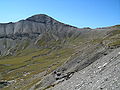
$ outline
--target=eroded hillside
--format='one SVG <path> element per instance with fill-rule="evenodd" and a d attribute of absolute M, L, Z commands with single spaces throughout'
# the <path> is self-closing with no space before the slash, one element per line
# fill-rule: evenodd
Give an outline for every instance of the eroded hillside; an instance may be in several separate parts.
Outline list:
<path fill-rule="evenodd" d="M 59 83 L 69 79 L 70 78 L 74 75 L 74 73 L 78 72 L 89 66 L 89 65 L 93 63 L 100 58 L 112 52 L 112 51 L 120 46 L 120 27 L 119 25 L 105 28 L 93 29 L 87 28 L 81 29 L 68 25 L 61 23 L 46 15 L 42 14 L 38 15 L 37 15 L 27 18 L 26 20 L 22 20 L 15 23 L 0 24 L 0 78 L 0 89 L 7 90 L 14 90 L 45 89 L 52 87 Z"/>

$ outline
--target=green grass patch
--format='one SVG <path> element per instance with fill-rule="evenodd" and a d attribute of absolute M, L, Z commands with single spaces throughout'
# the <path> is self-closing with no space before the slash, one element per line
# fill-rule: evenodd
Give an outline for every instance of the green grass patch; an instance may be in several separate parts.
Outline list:
<path fill-rule="evenodd" d="M 0 73 L 2 73 L 3 80 L 13 80 L 20 79 L 29 80 L 31 77 L 32 76 L 39 73 L 47 70 L 47 73 L 49 73 L 53 71 L 55 69 L 61 65 L 66 61 L 67 61 L 70 56 L 74 53 L 74 49 L 70 48 L 69 48 L 65 47 L 67 48 L 55 49 L 54 50 L 50 48 L 38 49 L 39 50 L 35 49 L 26 49 L 18 51 L 19 54 L 15 56 L 8 56 L 0 59 Z M 60 43 L 59 41 L 57 42 L 52 42 L 52 44 L 56 43 Z M 25 73 L 29 73 L 29 75 L 24 76 Z M 28 83 L 28 85 L 32 85 L 32 83 Z M 37 80 L 36 78 L 35 81 Z M 27 88 L 27 83 L 26 86 Z M 34 83 L 34 80 L 33 81 Z"/>
<path fill-rule="evenodd" d="M 120 40 L 115 40 L 117 41 L 113 41 L 113 42 L 108 44 L 108 46 L 120 46 Z"/>

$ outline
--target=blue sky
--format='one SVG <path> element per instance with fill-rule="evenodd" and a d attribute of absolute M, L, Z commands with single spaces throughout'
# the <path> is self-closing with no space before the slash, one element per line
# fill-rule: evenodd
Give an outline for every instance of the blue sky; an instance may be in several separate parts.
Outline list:
<path fill-rule="evenodd" d="M 62 22 L 72 25 L 82 28 L 83 27 L 92 27 L 92 28 L 108 26 L 119 24 L 120 24 L 120 0 L 0 0 L 0 23 L 13 22 L 20 21 L 18 20 L 24 19 L 35 14 L 46 14 Z"/>

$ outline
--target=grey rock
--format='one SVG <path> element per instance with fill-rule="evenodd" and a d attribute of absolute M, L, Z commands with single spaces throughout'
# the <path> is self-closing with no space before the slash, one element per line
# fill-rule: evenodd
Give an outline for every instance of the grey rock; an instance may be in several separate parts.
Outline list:
<path fill-rule="evenodd" d="M 75 73 L 70 79 L 65 81 L 61 83 L 60 83 L 54 87 L 47 90 L 119 90 L 120 88 L 120 56 L 119 51 L 120 53 L 120 48 L 119 48 L 115 50 L 109 54 L 103 57 L 102 57 L 93 63 L 89 66 L 85 68 L 80 71 Z"/>

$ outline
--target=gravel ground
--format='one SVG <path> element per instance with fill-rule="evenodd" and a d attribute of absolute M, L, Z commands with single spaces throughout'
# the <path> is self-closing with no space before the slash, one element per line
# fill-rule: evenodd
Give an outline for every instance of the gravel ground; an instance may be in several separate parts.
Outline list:
<path fill-rule="evenodd" d="M 114 50 L 114 51 L 107 55 L 103 57 L 102 57 L 96 61 L 95 62 L 84 69 L 74 74 L 70 79 L 58 84 L 53 87 L 47 90 L 120 90 L 120 48 L 117 49 Z"/>

